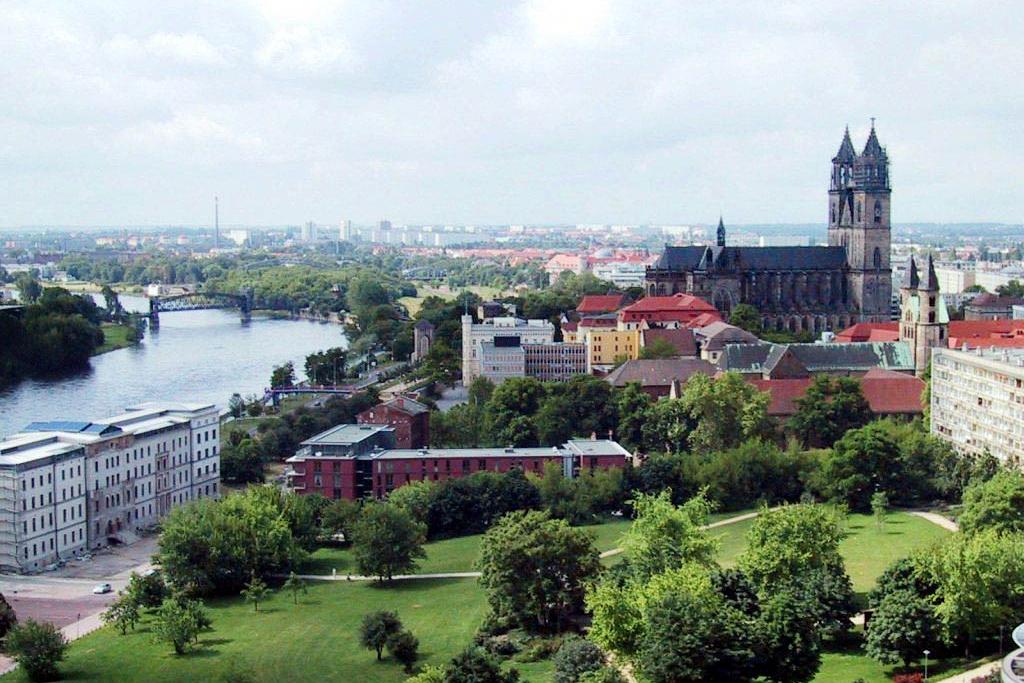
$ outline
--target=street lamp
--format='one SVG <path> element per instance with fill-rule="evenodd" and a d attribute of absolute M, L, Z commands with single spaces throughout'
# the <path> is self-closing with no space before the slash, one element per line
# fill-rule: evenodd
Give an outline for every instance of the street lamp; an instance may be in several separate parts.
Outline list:
<path fill-rule="evenodd" d="M 928 679 L 928 658 L 930 654 L 930 650 L 925 649 L 923 652 L 925 658 L 924 669 L 924 682 L 927 683 Z"/>

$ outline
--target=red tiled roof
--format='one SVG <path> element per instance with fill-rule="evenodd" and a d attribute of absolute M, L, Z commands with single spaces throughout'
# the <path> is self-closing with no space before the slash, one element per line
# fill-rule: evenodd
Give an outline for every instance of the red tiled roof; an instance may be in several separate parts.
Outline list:
<path fill-rule="evenodd" d="M 591 327 L 613 328 L 617 326 L 618 322 L 616 316 L 598 315 L 594 316 L 581 318 L 578 324 L 580 328 Z"/>
<path fill-rule="evenodd" d="M 702 328 L 717 322 L 722 322 L 721 316 L 717 310 L 712 312 L 701 313 L 688 322 L 686 326 L 693 328 Z"/>
<path fill-rule="evenodd" d="M 862 322 L 838 332 L 834 340 L 839 343 L 853 343 L 883 341 L 898 341 L 899 324 L 895 322 L 870 323 Z"/>
<path fill-rule="evenodd" d="M 657 339 L 664 339 L 676 349 L 677 355 L 684 356 L 694 356 L 698 353 L 692 329 L 685 328 L 671 329 L 652 328 L 641 330 L 641 347 L 650 345 Z"/>
<path fill-rule="evenodd" d="M 603 313 L 616 311 L 626 303 L 626 297 L 622 294 L 611 294 L 607 295 L 587 295 L 583 297 L 576 309 L 578 313 Z"/>
<path fill-rule="evenodd" d="M 860 379 L 862 393 L 874 414 L 881 415 L 908 414 L 912 415 L 921 414 L 923 410 L 921 399 L 925 384 L 921 379 L 911 375 L 876 368 L 869 371 Z M 771 397 L 768 409 L 768 414 L 775 417 L 785 418 L 794 414 L 797 410 L 796 400 L 804 395 L 814 379 L 812 377 L 792 379 L 775 379 L 747 378 L 758 390 L 769 392 Z"/>
<path fill-rule="evenodd" d="M 563 332 L 572 332 L 578 330 L 578 323 L 576 322 L 568 321 L 561 324 L 561 328 Z"/>
<path fill-rule="evenodd" d="M 678 293 L 670 296 L 648 296 L 624 308 L 624 312 L 636 313 L 674 311 L 699 311 L 718 312 L 711 304 L 695 296 L 683 293 Z"/>

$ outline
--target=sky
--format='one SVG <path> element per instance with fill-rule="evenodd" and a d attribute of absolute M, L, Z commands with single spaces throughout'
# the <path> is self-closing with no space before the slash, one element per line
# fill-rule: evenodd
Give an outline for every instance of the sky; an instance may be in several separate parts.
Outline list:
<path fill-rule="evenodd" d="M 1022 221 L 1019 155 L 1024 146 L 1024 10 L 1019 2 L 742 1 L 484 0 L 334 2 L 287 0 L 189 2 L 0 0 L 0 225 L 200 225 L 212 222 L 213 196 L 219 194 L 222 224 L 371 223 L 386 217 L 396 224 L 663 223 L 771 223 L 825 222 L 830 163 L 848 123 L 857 148 L 863 147 L 872 116 L 892 162 L 893 222 Z"/>

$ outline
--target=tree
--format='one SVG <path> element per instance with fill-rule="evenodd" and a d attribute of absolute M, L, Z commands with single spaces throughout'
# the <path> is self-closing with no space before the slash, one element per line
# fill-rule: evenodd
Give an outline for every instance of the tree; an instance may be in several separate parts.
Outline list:
<path fill-rule="evenodd" d="M 518 683 L 519 675 L 517 670 L 502 671 L 500 663 L 494 659 L 479 647 L 471 646 L 452 659 L 446 668 L 444 682 L 449 683 Z"/>
<path fill-rule="evenodd" d="M 361 645 L 365 648 L 375 650 L 378 661 L 382 659 L 382 654 L 389 637 L 402 630 L 402 624 L 395 612 L 387 611 L 378 611 L 365 615 L 361 623 L 359 635 Z"/>
<path fill-rule="evenodd" d="M 446 679 L 446 672 L 443 667 L 434 665 L 429 665 L 421 668 L 420 672 L 416 675 L 406 679 L 405 683 L 445 683 Z"/>
<path fill-rule="evenodd" d="M 29 679 L 33 681 L 43 681 L 54 680 L 59 678 L 58 663 L 64 659 L 68 644 L 67 640 L 58 628 L 50 623 L 42 623 L 29 619 L 17 625 L 7 634 L 4 644 L 4 649 L 24 670 Z"/>
<path fill-rule="evenodd" d="M 332 385 L 337 384 L 339 379 L 344 379 L 346 371 L 346 365 L 347 353 L 345 349 L 338 347 L 333 347 L 324 351 L 320 351 L 307 355 L 304 368 L 309 381 L 315 385 Z"/>
<path fill-rule="evenodd" d="M 295 385 L 296 381 L 294 367 L 294 365 L 290 360 L 282 365 L 274 367 L 271 376 L 270 383 L 272 388 L 278 388 L 291 387 Z"/>
<path fill-rule="evenodd" d="M 572 528 L 563 520 L 551 519 L 547 513 L 532 511 L 515 511 L 507 514 L 483 536 L 478 564 L 481 571 L 480 582 L 486 593 L 493 615 L 510 620 L 526 630 L 549 633 L 561 631 L 570 617 L 582 611 L 586 585 L 599 574 L 601 567 L 593 535 L 585 530 Z"/>
<path fill-rule="evenodd" d="M 376 576 L 381 580 L 390 580 L 395 574 L 414 571 L 418 560 L 426 556 L 422 546 L 426 537 L 426 525 L 416 521 L 405 511 L 395 506 L 379 503 L 365 505 L 353 529 L 353 545 L 356 562 L 361 573 L 370 576 Z"/>
<path fill-rule="evenodd" d="M 105 624 L 112 624 L 119 630 L 122 635 L 126 635 L 129 628 L 133 631 L 140 618 L 139 605 L 131 595 L 126 593 L 121 593 L 115 601 L 100 615 Z"/>
<path fill-rule="evenodd" d="M 291 592 L 294 604 L 298 605 L 298 596 L 300 593 L 304 595 L 308 593 L 308 589 L 305 581 L 293 572 L 288 573 L 290 574 L 282 587 L 287 591 Z"/>
<path fill-rule="evenodd" d="M 397 661 L 402 664 L 406 673 L 412 673 L 412 666 L 418 658 L 418 654 L 419 640 L 408 630 L 401 630 L 392 634 L 387 638 L 386 645 L 389 654 Z"/>
<path fill-rule="evenodd" d="M 797 412 L 790 418 L 787 426 L 803 443 L 811 447 L 830 447 L 849 430 L 861 427 L 868 423 L 873 417 L 869 404 L 862 393 L 859 381 L 848 377 L 836 377 L 823 374 L 814 377 L 804 396 L 796 399 Z"/>
<path fill-rule="evenodd" d="M 838 549 L 843 533 L 837 512 L 824 506 L 800 504 L 762 511 L 753 524 L 748 535 L 748 547 L 739 558 L 738 565 L 756 587 L 760 596 L 788 591 L 806 600 L 820 630 L 830 636 L 850 629 L 849 619 L 854 612 L 852 586 Z"/>
<path fill-rule="evenodd" d="M 618 415 L 618 426 L 616 432 L 617 440 L 626 448 L 633 451 L 638 450 L 644 444 L 643 429 L 652 400 L 649 394 L 643 391 L 639 382 L 630 382 L 615 394 L 615 402 Z"/>
<path fill-rule="evenodd" d="M 696 426 L 696 422 L 693 418 L 685 402 L 679 399 L 663 399 L 655 402 L 645 413 L 645 420 L 642 425 L 643 443 L 645 450 L 652 452 L 679 453 L 687 450 L 690 436 Z"/>
<path fill-rule="evenodd" d="M 922 651 L 934 642 L 935 635 L 933 627 L 936 617 L 934 608 L 929 601 L 910 590 L 902 589 L 887 593 L 875 607 L 866 636 L 865 649 L 869 656 L 884 664 L 893 664 L 900 661 L 907 667 L 919 658 Z"/>
<path fill-rule="evenodd" d="M 423 361 L 424 372 L 431 381 L 440 384 L 450 385 L 454 383 L 461 373 L 461 356 L 443 340 L 440 339 L 431 344 L 429 351 Z"/>
<path fill-rule="evenodd" d="M 425 480 L 409 482 L 389 493 L 388 498 L 388 503 L 406 511 L 415 520 L 419 522 L 427 522 L 431 502 L 438 485 L 435 481 Z"/>
<path fill-rule="evenodd" d="M 240 394 L 235 393 L 229 398 L 228 409 L 230 414 L 237 419 L 243 417 L 245 410 L 245 404 Z"/>
<path fill-rule="evenodd" d="M 42 295 L 43 289 L 39 282 L 33 276 L 22 273 L 17 276 L 15 280 L 15 284 L 19 297 L 19 301 L 25 304 L 31 304 L 36 302 Z"/>
<path fill-rule="evenodd" d="M 737 372 L 727 372 L 716 380 L 702 374 L 693 375 L 686 383 L 681 400 L 686 411 L 696 425 L 688 438 L 689 447 L 695 451 L 718 451 L 735 447 L 746 440 L 761 437 L 768 438 L 775 432 L 767 412 L 770 396 L 767 392 L 762 392 L 743 380 Z"/>
<path fill-rule="evenodd" d="M 903 485 L 900 447 L 883 423 L 872 423 L 860 429 L 852 430 L 835 443 L 830 455 L 826 457 L 817 478 L 817 486 L 830 501 L 847 504 L 852 511 L 865 512 L 869 511 L 871 495 L 877 490 L 885 492 L 894 500 L 901 494 Z"/>
<path fill-rule="evenodd" d="M 266 583 L 259 577 L 253 574 L 250 580 L 241 591 L 241 594 L 246 600 L 254 605 L 254 612 L 258 612 L 258 606 L 260 602 L 264 600 L 269 593 L 269 589 Z"/>
<path fill-rule="evenodd" d="M 1024 475 L 1017 471 L 1007 469 L 1000 471 L 987 481 L 977 483 L 969 487 L 964 494 L 963 511 L 959 519 L 960 527 L 964 533 L 971 534 L 984 529 L 993 529 L 1000 532 L 1024 532 Z"/>
<path fill-rule="evenodd" d="M 323 532 L 332 536 L 341 534 L 347 544 L 352 542 L 352 530 L 359 516 L 360 506 L 358 502 L 345 499 L 335 499 L 321 513 L 321 527 Z"/>
<path fill-rule="evenodd" d="M 821 659 L 821 647 L 815 616 L 808 602 L 788 590 L 764 596 L 760 606 L 760 612 L 754 629 L 758 642 L 756 646 L 758 674 L 778 683 L 802 683 L 812 680 L 820 669 Z"/>
<path fill-rule="evenodd" d="M 290 571 L 303 559 L 304 553 L 294 536 L 284 509 L 284 503 L 292 494 L 282 494 L 280 490 L 269 486 L 251 486 L 244 491 L 217 501 L 204 499 L 174 508 L 163 520 L 157 557 L 163 572 L 171 586 L 191 594 L 237 593 L 253 575 L 262 576 Z"/>
<path fill-rule="evenodd" d="M 174 598 L 166 598 L 156 613 L 156 617 L 152 627 L 155 639 L 159 642 L 171 643 L 176 654 L 180 655 L 185 653 L 187 647 L 198 634 L 200 627 L 192 613 L 178 600 Z"/>
<path fill-rule="evenodd" d="M 626 678 L 621 674 L 619 670 L 610 666 L 606 666 L 596 670 L 585 672 L 578 678 L 578 683 L 627 683 Z"/>
<path fill-rule="evenodd" d="M 663 359 L 677 357 L 681 355 L 678 349 L 670 342 L 663 338 L 659 337 L 654 339 L 651 343 L 642 347 L 638 355 L 639 359 Z"/>
<path fill-rule="evenodd" d="M 16 614 L 14 610 L 4 596 L 0 593 L 0 642 L 18 622 Z"/>
<path fill-rule="evenodd" d="M 601 670 L 605 664 L 605 656 L 601 648 L 591 641 L 580 638 L 572 638 L 564 642 L 553 659 L 554 667 L 554 683 L 578 683 L 582 675 L 587 672 Z"/>
<path fill-rule="evenodd" d="M 939 545 L 915 556 L 916 572 L 926 577 L 935 587 L 931 600 L 935 607 L 937 632 L 948 645 L 963 644 L 968 652 L 979 639 L 995 636 L 1001 626 L 1012 622 L 1024 609 L 1024 599 L 1016 588 L 1024 583 L 1024 534 L 1004 534 L 992 528 L 969 534 L 952 534 Z"/>
<path fill-rule="evenodd" d="M 150 570 L 141 575 L 134 572 L 130 574 L 129 582 L 126 588 L 126 593 L 130 600 L 135 603 L 138 607 L 154 609 L 160 607 L 164 599 L 169 594 L 161 572 L 157 570 Z"/>
<path fill-rule="evenodd" d="M 752 680 L 755 657 L 753 649 L 753 637 L 743 616 L 738 610 L 729 607 L 714 594 L 708 582 L 693 586 L 694 590 L 668 594 L 649 607 L 646 616 L 646 626 L 638 659 L 640 669 L 646 679 L 654 683 L 700 683 L 711 680 L 734 681 L 738 683 Z"/>
<path fill-rule="evenodd" d="M 877 491 L 872 495 L 871 502 L 871 508 L 876 522 L 876 526 L 880 531 L 885 523 L 889 504 L 888 497 L 884 491 Z"/>
<path fill-rule="evenodd" d="M 1010 297 L 1019 299 L 1024 297 L 1024 283 L 1012 278 L 1008 283 L 996 287 L 995 292 L 998 296 L 1005 297 Z"/>
<path fill-rule="evenodd" d="M 759 337 L 763 331 L 760 314 L 756 308 L 749 304 L 737 304 L 729 314 L 729 323 L 746 331 Z"/>
<path fill-rule="evenodd" d="M 633 498 L 632 505 L 635 518 L 621 543 L 632 568 L 643 579 L 691 563 L 711 568 L 718 548 L 717 541 L 709 537 L 704 527 L 711 509 L 710 503 L 704 495 L 700 494 L 678 507 L 672 504 L 668 491 L 655 495 L 639 493 Z"/>

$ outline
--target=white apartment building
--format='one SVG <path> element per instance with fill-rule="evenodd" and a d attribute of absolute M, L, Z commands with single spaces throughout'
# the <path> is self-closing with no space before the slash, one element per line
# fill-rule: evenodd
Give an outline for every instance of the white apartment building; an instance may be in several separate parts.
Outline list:
<path fill-rule="evenodd" d="M 501 346 L 506 344 L 510 346 L 553 342 L 555 327 L 549 320 L 525 320 L 514 317 L 498 317 L 490 318 L 481 323 L 474 323 L 472 315 L 463 315 L 461 319 L 462 325 L 462 372 L 463 382 L 467 387 L 473 379 L 481 374 L 481 344 L 487 342 Z"/>
<path fill-rule="evenodd" d="M 618 287 L 625 288 L 636 286 L 643 287 L 647 264 L 623 261 L 613 261 L 594 265 L 592 271 L 597 278 L 610 282 Z"/>
<path fill-rule="evenodd" d="M 0 443 L 0 567 L 21 570 L 39 570 L 58 558 L 81 554 L 86 547 L 86 505 L 84 475 L 85 465 L 85 450 L 81 444 L 64 443 L 52 437 L 41 440 L 32 435 L 18 435 Z"/>
<path fill-rule="evenodd" d="M 137 534 L 154 525 L 176 505 L 202 497 L 219 497 L 219 417 L 214 404 L 149 403 L 127 409 L 123 414 L 91 422 L 57 421 L 33 423 L 20 433 L 0 441 L 0 567 L 20 571 L 36 571 L 53 562 L 112 542 L 130 543 L 137 539 Z"/>
<path fill-rule="evenodd" d="M 1024 349 L 984 349 L 980 348 L 967 350 L 935 348 L 932 355 L 931 386 L 931 432 L 950 442 L 958 452 L 975 455 L 990 453 L 1003 463 L 1024 464 Z"/>

